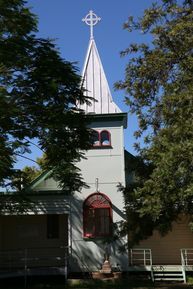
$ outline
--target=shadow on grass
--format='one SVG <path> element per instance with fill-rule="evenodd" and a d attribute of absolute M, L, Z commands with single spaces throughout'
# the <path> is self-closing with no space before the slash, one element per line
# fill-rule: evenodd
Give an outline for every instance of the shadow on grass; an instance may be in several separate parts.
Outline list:
<path fill-rule="evenodd" d="M 178 289 L 193 288 L 193 285 L 175 284 L 168 284 L 170 285 L 162 284 L 155 284 L 148 280 L 141 280 L 137 279 L 125 278 L 118 280 L 113 281 L 109 280 L 104 281 L 96 280 L 75 280 L 71 282 L 66 283 L 64 277 L 55 277 L 50 277 L 27 277 L 26 289 L 150 289 L 154 288 L 167 289 Z M 0 280 L 0 289 L 21 289 L 25 288 L 24 278 L 16 278 L 14 279 Z"/>

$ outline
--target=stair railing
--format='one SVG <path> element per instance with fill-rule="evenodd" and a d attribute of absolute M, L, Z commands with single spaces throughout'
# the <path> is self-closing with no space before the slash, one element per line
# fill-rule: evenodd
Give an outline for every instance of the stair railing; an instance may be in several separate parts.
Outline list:
<path fill-rule="evenodd" d="M 181 251 L 181 260 L 182 268 L 182 272 L 184 283 L 186 283 L 186 275 L 185 262 L 186 262 L 185 259 L 187 258 L 184 258 L 184 252 L 186 254 L 184 250 L 184 249 L 179 250 Z"/>
<path fill-rule="evenodd" d="M 142 266 L 152 266 L 152 258 L 151 249 L 143 248 L 144 249 L 132 248 L 134 249 L 130 249 L 130 262 L 131 266 L 137 265 Z"/>
<path fill-rule="evenodd" d="M 180 250 L 181 252 L 181 257 L 182 271 L 184 282 L 185 284 L 186 282 L 186 272 L 189 266 L 191 266 L 193 269 L 193 248 L 184 248 Z"/>
<path fill-rule="evenodd" d="M 142 266 L 146 267 L 146 266 L 150 267 L 151 278 L 153 282 L 154 280 L 153 268 L 152 261 L 152 254 L 151 249 L 147 248 L 143 248 L 137 249 L 139 248 L 134 248 L 130 249 L 130 265 L 133 266 Z"/>

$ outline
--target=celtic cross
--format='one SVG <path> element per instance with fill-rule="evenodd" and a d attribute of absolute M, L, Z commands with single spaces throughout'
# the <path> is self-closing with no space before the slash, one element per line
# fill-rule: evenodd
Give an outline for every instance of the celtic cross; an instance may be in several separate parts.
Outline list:
<path fill-rule="evenodd" d="M 90 26 L 90 39 L 93 39 L 93 26 L 94 26 L 102 19 L 99 17 L 94 13 L 93 12 L 91 9 L 89 12 L 82 20 L 84 22 L 89 26 Z"/>

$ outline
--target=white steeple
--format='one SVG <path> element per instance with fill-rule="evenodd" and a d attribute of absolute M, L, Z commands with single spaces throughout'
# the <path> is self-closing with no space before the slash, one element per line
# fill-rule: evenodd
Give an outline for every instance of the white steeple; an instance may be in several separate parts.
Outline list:
<path fill-rule="evenodd" d="M 91 101 L 91 105 L 80 105 L 80 108 L 84 110 L 87 113 L 105 114 L 112 113 L 119 113 L 122 111 L 118 107 L 113 101 L 109 87 L 100 58 L 94 39 L 93 34 L 93 26 L 97 24 L 100 19 L 98 16 L 91 11 L 89 13 L 83 20 L 86 24 L 90 26 L 90 39 L 86 57 L 84 64 L 82 75 L 82 84 L 85 90 L 86 90 L 85 94 L 90 97 L 95 99 Z"/>

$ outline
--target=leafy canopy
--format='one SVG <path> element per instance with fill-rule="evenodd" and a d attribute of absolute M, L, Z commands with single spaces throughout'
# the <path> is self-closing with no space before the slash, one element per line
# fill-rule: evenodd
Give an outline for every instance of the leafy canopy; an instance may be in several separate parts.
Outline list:
<path fill-rule="evenodd" d="M 151 43 L 132 44 L 121 54 L 129 59 L 125 74 L 125 79 L 115 84 L 119 89 L 123 89 L 127 92 L 126 102 L 129 106 L 132 113 L 136 114 L 138 118 L 139 128 L 135 133 L 136 138 L 140 140 L 135 146 L 139 154 L 140 160 L 135 167 L 136 176 L 134 183 L 125 189 L 126 209 L 128 216 L 128 220 L 123 229 L 129 232 L 130 240 L 132 244 L 152 234 L 153 229 L 157 229 L 164 234 L 171 228 L 172 222 L 182 214 L 191 214 L 193 207 L 193 134 L 192 126 L 193 114 L 193 51 L 192 47 L 193 39 L 193 1 L 187 1 L 163 0 L 153 4 L 149 9 L 144 11 L 143 17 L 136 21 L 130 16 L 124 26 L 129 32 L 136 29 L 145 34 L 151 34 L 152 39 Z"/>
<path fill-rule="evenodd" d="M 61 58 L 53 43 L 47 39 L 39 38 L 34 34 L 38 31 L 37 24 L 37 18 L 26 6 L 26 1 L 20 0 L 0 0 L 0 186 L 13 185 L 11 180 L 17 177 L 17 173 L 14 169 L 14 165 L 17 161 L 17 157 L 30 152 L 30 145 L 35 139 L 37 144 L 46 155 L 45 169 L 52 169 L 53 175 L 60 183 L 61 187 L 66 191 L 70 191 L 78 190 L 84 185 L 79 172 L 74 164 L 83 156 L 82 151 L 89 147 L 89 132 L 86 128 L 86 119 L 84 113 L 78 110 L 77 103 L 82 103 L 90 101 L 85 97 L 81 85 L 81 80 L 76 68 L 73 64 Z"/>

